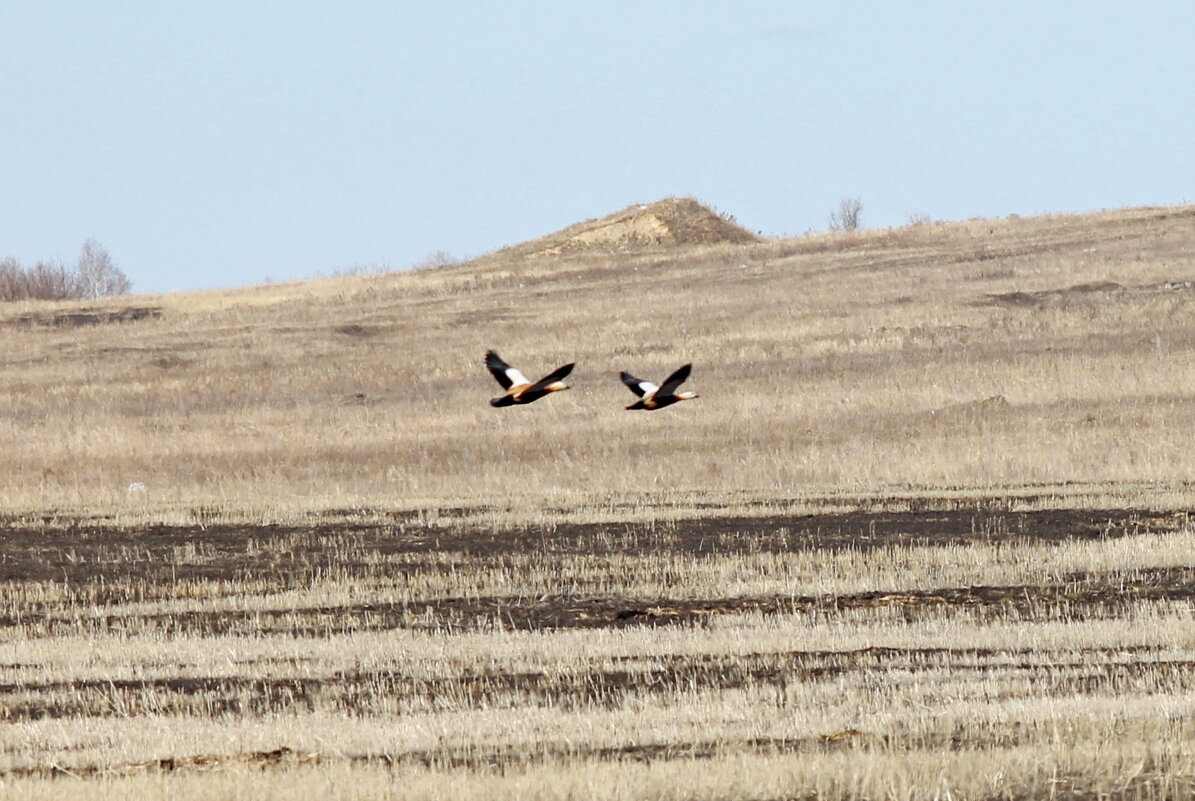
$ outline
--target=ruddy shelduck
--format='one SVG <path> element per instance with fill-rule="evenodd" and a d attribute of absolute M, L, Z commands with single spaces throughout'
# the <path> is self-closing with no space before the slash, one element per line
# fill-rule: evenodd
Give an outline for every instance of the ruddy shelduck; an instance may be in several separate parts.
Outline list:
<path fill-rule="evenodd" d="M 559 368 L 535 382 L 531 382 L 520 370 L 509 365 L 493 350 L 486 352 L 485 362 L 490 372 L 506 392 L 501 396 L 490 401 L 491 406 L 500 407 L 531 403 L 551 393 L 570 389 L 562 380 L 573 370 L 574 364 L 570 363 Z"/>
<path fill-rule="evenodd" d="M 659 386 L 635 377 L 627 372 L 620 372 L 621 381 L 634 392 L 640 399 L 625 409 L 630 410 L 652 410 L 666 407 L 683 400 L 690 400 L 699 397 L 694 391 L 676 392 L 677 388 L 689 377 L 692 365 L 687 363 L 672 374 Z"/>

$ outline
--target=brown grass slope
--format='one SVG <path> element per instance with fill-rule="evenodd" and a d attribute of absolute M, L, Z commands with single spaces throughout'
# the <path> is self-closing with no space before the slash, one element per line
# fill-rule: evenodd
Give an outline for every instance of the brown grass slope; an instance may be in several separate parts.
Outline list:
<path fill-rule="evenodd" d="M 241 290 L 113 299 L 99 304 L 15 304 L 1 309 L 0 506 L 8 510 L 272 507 L 278 511 L 355 505 L 586 507 L 593 514 L 648 502 L 687 504 L 954 489 L 1000 492 L 1034 483 L 1156 504 L 1185 502 L 1195 467 L 1189 441 L 1195 410 L 1195 206 L 931 225 L 765 241 L 692 240 L 674 232 L 674 247 L 585 249 L 569 242 L 601 239 L 608 222 L 495 254 L 472 264 L 400 274 L 348 277 Z M 576 360 L 571 390 L 522 409 L 494 410 L 486 403 L 497 388 L 480 361 L 490 347 L 531 375 Z M 630 415 L 618 370 L 659 377 L 688 361 L 696 365 L 688 385 L 701 400 L 649 415 Z M 655 229 L 628 210 L 626 231 Z"/>

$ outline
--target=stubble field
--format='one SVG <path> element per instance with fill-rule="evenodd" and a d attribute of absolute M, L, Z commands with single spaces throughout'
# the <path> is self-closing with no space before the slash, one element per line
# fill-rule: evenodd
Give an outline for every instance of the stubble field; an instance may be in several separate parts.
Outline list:
<path fill-rule="evenodd" d="M 50 527 L 10 521 L 5 537 L 0 654 L 0 781 L 9 797 L 54 798 L 376 798 L 865 798 L 946 795 L 968 798 L 1180 798 L 1195 792 L 1195 628 L 1191 624 L 1195 534 L 1185 513 L 1010 509 L 1004 502 L 938 502 L 917 511 L 891 501 L 869 511 L 508 528 L 377 516 L 271 526 Z"/>

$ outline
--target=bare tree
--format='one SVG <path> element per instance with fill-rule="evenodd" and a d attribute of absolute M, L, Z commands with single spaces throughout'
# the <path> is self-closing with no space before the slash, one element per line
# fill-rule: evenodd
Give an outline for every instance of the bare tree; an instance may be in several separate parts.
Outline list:
<path fill-rule="evenodd" d="M 863 205 L 860 199 L 856 197 L 841 199 L 837 209 L 831 212 L 829 219 L 830 231 L 857 231 L 860 226 L 860 217 Z"/>
<path fill-rule="evenodd" d="M 84 244 L 78 261 L 76 277 L 78 283 L 76 296 L 89 299 L 129 293 L 132 283 L 123 272 L 113 264 L 108 252 L 94 239 L 88 239 Z"/>

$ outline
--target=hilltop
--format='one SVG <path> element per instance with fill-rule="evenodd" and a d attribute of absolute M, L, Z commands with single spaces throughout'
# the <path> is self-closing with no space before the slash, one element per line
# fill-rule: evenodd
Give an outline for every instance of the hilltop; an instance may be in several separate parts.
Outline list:
<path fill-rule="evenodd" d="M 574 224 L 558 232 L 500 250 L 494 256 L 499 259 L 521 258 L 538 259 L 553 257 L 639 253 L 697 246 L 755 243 L 762 239 L 733 221 L 691 198 L 667 198 L 650 204 L 635 204 L 612 214 Z"/>
<path fill-rule="evenodd" d="M 940 491 L 1062 493 L 1098 505 L 1106 498 L 1182 497 L 1195 465 L 1188 439 L 1195 412 L 1195 207 L 1129 209 L 1095 214 L 985 220 L 761 241 L 683 200 L 632 208 L 463 265 L 395 274 L 345 277 L 231 291 L 114 298 L 94 303 L 21 303 L 0 308 L 3 364 L 0 499 L 8 510 L 273 509 L 383 507 L 592 508 L 616 516 L 672 504 L 755 503 Z M 496 410 L 487 405 L 497 388 L 480 361 L 490 347 L 529 374 L 576 361 L 571 390 L 522 409 Z M 632 398 L 616 377 L 620 369 L 656 381 L 689 361 L 698 402 L 639 417 L 622 409 Z M 628 232 L 656 229 L 667 230 L 655 245 Z M 574 243 L 619 242 L 590 251 Z M 687 211 L 666 225 L 668 207 Z"/>

